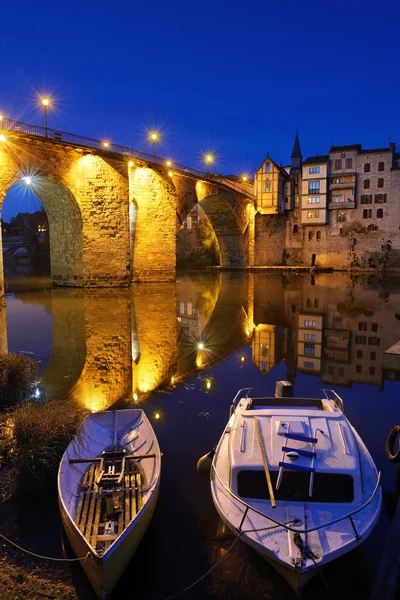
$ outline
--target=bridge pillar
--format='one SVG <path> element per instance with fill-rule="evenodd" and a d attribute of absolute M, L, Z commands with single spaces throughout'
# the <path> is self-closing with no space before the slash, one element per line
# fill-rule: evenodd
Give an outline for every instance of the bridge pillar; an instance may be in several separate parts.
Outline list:
<path fill-rule="evenodd" d="M 166 282 L 175 280 L 176 264 L 176 204 L 175 191 L 172 181 L 166 179 L 159 173 L 148 167 L 140 167 L 129 169 L 129 192 L 130 210 L 131 270 L 133 282 Z"/>

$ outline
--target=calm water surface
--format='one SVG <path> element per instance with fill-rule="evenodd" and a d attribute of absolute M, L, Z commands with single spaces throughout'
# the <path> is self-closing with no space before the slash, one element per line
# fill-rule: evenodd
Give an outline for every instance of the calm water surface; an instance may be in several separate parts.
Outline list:
<path fill-rule="evenodd" d="M 176 284 L 135 285 L 129 290 L 87 290 L 43 289 L 46 280 L 40 277 L 28 285 L 9 280 L 5 311 L 0 312 L 0 344 L 4 350 L 27 354 L 39 361 L 45 387 L 53 393 L 61 392 L 89 410 L 102 410 L 115 406 L 142 406 L 152 422 L 164 454 L 160 497 L 153 521 L 132 563 L 113 594 L 112 599 L 163 599 L 192 583 L 223 555 L 235 538 L 220 522 L 212 503 L 209 484 L 196 473 L 196 461 L 216 444 L 228 419 L 229 406 L 238 389 L 252 385 L 256 395 L 273 395 L 276 381 L 285 378 L 293 383 L 296 396 L 319 396 L 321 388 L 333 387 L 343 398 L 347 416 L 363 438 L 382 474 L 385 504 L 376 530 L 359 548 L 328 566 L 305 591 L 303 598 L 368 598 L 389 525 L 388 509 L 396 482 L 396 467 L 385 458 L 385 443 L 389 430 L 400 421 L 400 357 L 384 353 L 400 339 L 400 279 L 391 279 L 383 284 L 374 278 L 352 278 L 346 274 L 265 275 L 203 273 L 179 276 Z M 287 600 L 295 595 L 273 569 L 240 541 L 211 575 L 181 598 L 214 598 Z M 29 547 L 40 553 L 61 553 L 60 523 L 57 511 L 32 523 L 28 517 L 23 525 Z M 88 585 L 78 569 L 72 572 L 79 598 L 94 598 Z M 304 332 L 311 333 L 312 337 L 304 340 Z"/>

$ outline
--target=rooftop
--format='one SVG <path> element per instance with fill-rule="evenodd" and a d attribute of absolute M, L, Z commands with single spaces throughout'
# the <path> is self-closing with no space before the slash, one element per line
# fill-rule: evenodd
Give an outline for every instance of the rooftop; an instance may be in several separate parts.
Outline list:
<path fill-rule="evenodd" d="M 326 163 L 328 162 L 329 156 L 327 155 L 320 155 L 322 156 L 317 156 L 309 157 L 302 163 L 304 164 L 321 164 Z"/>

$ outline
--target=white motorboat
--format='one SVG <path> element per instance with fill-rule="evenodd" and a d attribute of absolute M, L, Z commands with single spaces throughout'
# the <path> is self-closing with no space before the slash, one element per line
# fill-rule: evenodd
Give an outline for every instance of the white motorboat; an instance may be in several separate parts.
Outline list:
<path fill-rule="evenodd" d="M 296 591 L 300 591 L 315 575 L 318 568 L 351 550 L 365 540 L 376 524 L 380 513 L 382 498 L 379 473 L 366 447 L 343 413 L 343 401 L 333 390 L 323 390 L 323 399 L 283 397 L 251 398 L 249 388 L 239 391 L 233 402 L 230 419 L 215 450 L 211 470 L 211 487 L 214 504 L 220 516 L 230 529 L 259 553 L 281 574 Z M 278 382 L 291 396 L 291 386 L 286 382 Z"/>
<path fill-rule="evenodd" d="M 154 431 L 144 412 L 138 409 L 97 412 L 86 418 L 77 434 L 66 449 L 60 464 L 58 476 L 58 489 L 60 510 L 64 527 L 72 547 L 77 557 L 87 557 L 82 566 L 98 597 L 102 599 L 107 598 L 131 559 L 148 526 L 154 511 L 159 490 L 161 455 Z"/>

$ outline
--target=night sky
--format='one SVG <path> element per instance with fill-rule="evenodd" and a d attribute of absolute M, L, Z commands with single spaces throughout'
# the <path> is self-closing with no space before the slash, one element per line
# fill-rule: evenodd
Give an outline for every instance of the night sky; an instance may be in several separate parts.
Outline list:
<path fill-rule="evenodd" d="M 336 144 L 361 143 L 366 147 L 381 147 L 396 139 L 400 146 L 400 113 L 399 38 L 400 4 L 399 0 L 363 1 L 357 0 L 272 2 L 249 0 L 245 2 L 191 1 L 112 2 L 85 0 L 65 2 L 2 0 L 0 42 L 0 113 L 19 120 L 42 124 L 43 115 L 38 105 L 39 94 L 48 94 L 55 100 L 49 115 L 49 127 L 116 142 L 149 151 L 146 132 L 155 126 L 161 130 L 163 142 L 158 152 L 182 163 L 201 169 L 203 151 L 214 150 L 217 157 L 216 171 L 226 173 L 253 172 L 269 152 L 276 161 L 289 162 L 296 129 L 298 125 L 303 156 L 327 153 L 331 140 Z M 5 200 L 2 216 L 6 221 L 22 207 L 35 210 L 37 204 L 26 194 L 26 201 L 13 189 Z"/>

